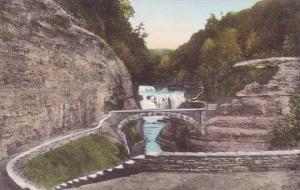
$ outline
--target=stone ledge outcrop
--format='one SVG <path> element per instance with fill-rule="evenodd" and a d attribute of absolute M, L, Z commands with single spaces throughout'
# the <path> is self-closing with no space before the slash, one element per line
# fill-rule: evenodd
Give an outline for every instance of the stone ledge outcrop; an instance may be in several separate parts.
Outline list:
<path fill-rule="evenodd" d="M 235 64 L 234 67 L 253 67 L 262 68 L 268 66 L 279 68 L 272 78 L 265 84 L 260 84 L 256 82 L 246 85 L 244 89 L 236 93 L 236 97 L 229 102 L 219 105 L 218 112 L 215 117 L 211 118 L 202 126 L 204 134 L 195 131 L 190 134 L 186 138 L 194 151 L 225 151 L 258 150 L 262 151 L 271 149 L 267 136 L 268 131 L 277 126 L 278 121 L 291 110 L 291 98 L 293 94 L 300 90 L 300 58 L 292 57 L 288 58 L 276 58 L 262 59 L 247 61 Z"/>

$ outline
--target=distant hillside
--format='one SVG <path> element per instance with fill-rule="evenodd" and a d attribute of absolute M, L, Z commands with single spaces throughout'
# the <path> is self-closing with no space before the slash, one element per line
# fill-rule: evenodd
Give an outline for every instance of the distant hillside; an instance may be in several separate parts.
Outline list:
<path fill-rule="evenodd" d="M 262 0 L 251 8 L 235 13 L 229 13 L 219 20 L 213 15 L 208 19 L 205 28 L 192 35 L 191 39 L 166 57 L 161 61 L 160 70 L 156 72 L 161 74 L 162 79 L 180 83 L 185 82 L 197 82 L 202 84 L 207 92 L 218 94 L 218 90 L 221 84 L 232 75 L 232 65 L 239 61 L 251 59 L 287 56 L 300 56 L 300 0 Z M 223 90 L 230 89 L 230 85 Z M 209 96 L 214 94 L 206 94 Z"/>
<path fill-rule="evenodd" d="M 150 51 L 154 54 L 160 55 L 161 56 L 167 53 L 169 53 L 173 51 L 173 50 L 165 48 L 161 48 L 159 49 L 150 49 Z"/>

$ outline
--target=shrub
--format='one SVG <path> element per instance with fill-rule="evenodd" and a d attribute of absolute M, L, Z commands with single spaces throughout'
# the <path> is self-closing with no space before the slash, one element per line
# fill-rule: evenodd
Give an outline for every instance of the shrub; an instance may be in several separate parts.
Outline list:
<path fill-rule="evenodd" d="M 295 147 L 299 144 L 300 140 L 300 95 L 299 93 L 292 98 L 292 102 L 294 106 L 289 114 L 288 114 L 279 122 L 277 127 L 270 131 L 270 142 L 273 147 L 278 148 L 290 148 Z"/>

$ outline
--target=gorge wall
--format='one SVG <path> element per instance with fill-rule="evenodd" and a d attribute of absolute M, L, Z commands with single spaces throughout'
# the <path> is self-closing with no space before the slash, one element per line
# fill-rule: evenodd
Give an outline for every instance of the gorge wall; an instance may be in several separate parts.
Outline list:
<path fill-rule="evenodd" d="M 256 82 L 247 85 L 243 90 L 236 93 L 236 97 L 229 103 L 224 103 L 219 106 L 219 110 L 217 116 L 209 119 L 206 125 L 200 127 L 205 131 L 203 135 L 200 130 L 195 130 L 187 135 L 185 143 L 189 145 L 193 151 L 237 151 L 267 150 L 271 147 L 268 141 L 268 131 L 276 126 L 279 119 L 289 112 L 291 107 L 290 102 L 291 96 L 300 89 L 300 58 L 270 58 L 270 59 L 246 61 L 246 62 L 237 63 L 235 67 L 263 67 L 267 66 L 278 67 L 278 71 L 267 84 L 263 85 Z M 175 135 L 176 126 L 168 126 L 161 134 L 159 138 L 163 142 L 173 142 L 177 139 Z M 172 143 L 168 144 L 172 147 Z"/>
<path fill-rule="evenodd" d="M 74 17 L 62 9 L 59 4 L 51 0 L 0 0 L 0 7 L 0 138 L 0 160 L 10 155 L 24 150 L 42 141 L 69 131 L 88 127 L 98 121 L 113 107 L 122 108 L 135 108 L 136 106 L 133 96 L 131 78 L 123 63 L 100 37 L 87 30 L 85 22 Z"/>

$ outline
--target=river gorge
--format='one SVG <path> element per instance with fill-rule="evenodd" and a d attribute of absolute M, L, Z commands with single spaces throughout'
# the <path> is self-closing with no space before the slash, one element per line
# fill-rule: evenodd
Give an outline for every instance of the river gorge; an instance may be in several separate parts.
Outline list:
<path fill-rule="evenodd" d="M 299 134 L 300 96 L 300 58 L 296 51 L 300 50 L 299 35 L 290 31 L 296 30 L 300 21 L 300 5 L 297 0 L 263 0 L 253 9 L 249 9 L 239 14 L 230 14 L 221 19 L 212 17 L 208 20 L 207 25 L 177 50 L 153 50 L 146 46 L 147 34 L 142 23 L 136 28 L 129 23 L 134 11 L 127 0 L 0 0 L 0 190 L 43 190 L 47 189 L 118 190 L 206 190 L 210 189 L 223 190 L 235 189 L 242 190 L 260 189 L 265 190 L 299 190 L 300 152 Z M 275 146 L 287 141 L 294 146 Z M 176 14 L 185 11 L 180 6 Z M 267 5 L 274 1 L 280 6 Z M 183 31 L 188 29 L 178 22 Z"/>
<path fill-rule="evenodd" d="M 139 95 L 142 99 L 140 101 L 141 108 L 144 110 L 151 109 L 175 109 L 179 107 L 183 103 L 186 101 L 184 94 L 185 94 L 185 90 L 172 90 L 166 87 L 158 89 L 153 86 L 139 86 Z M 151 117 L 144 117 L 144 121 L 145 121 L 143 126 L 146 139 L 146 143 L 145 152 L 160 152 L 161 150 L 160 145 L 155 141 L 160 132 L 165 126 L 165 122 L 162 121 L 164 117 L 160 116 L 155 116 Z"/>

